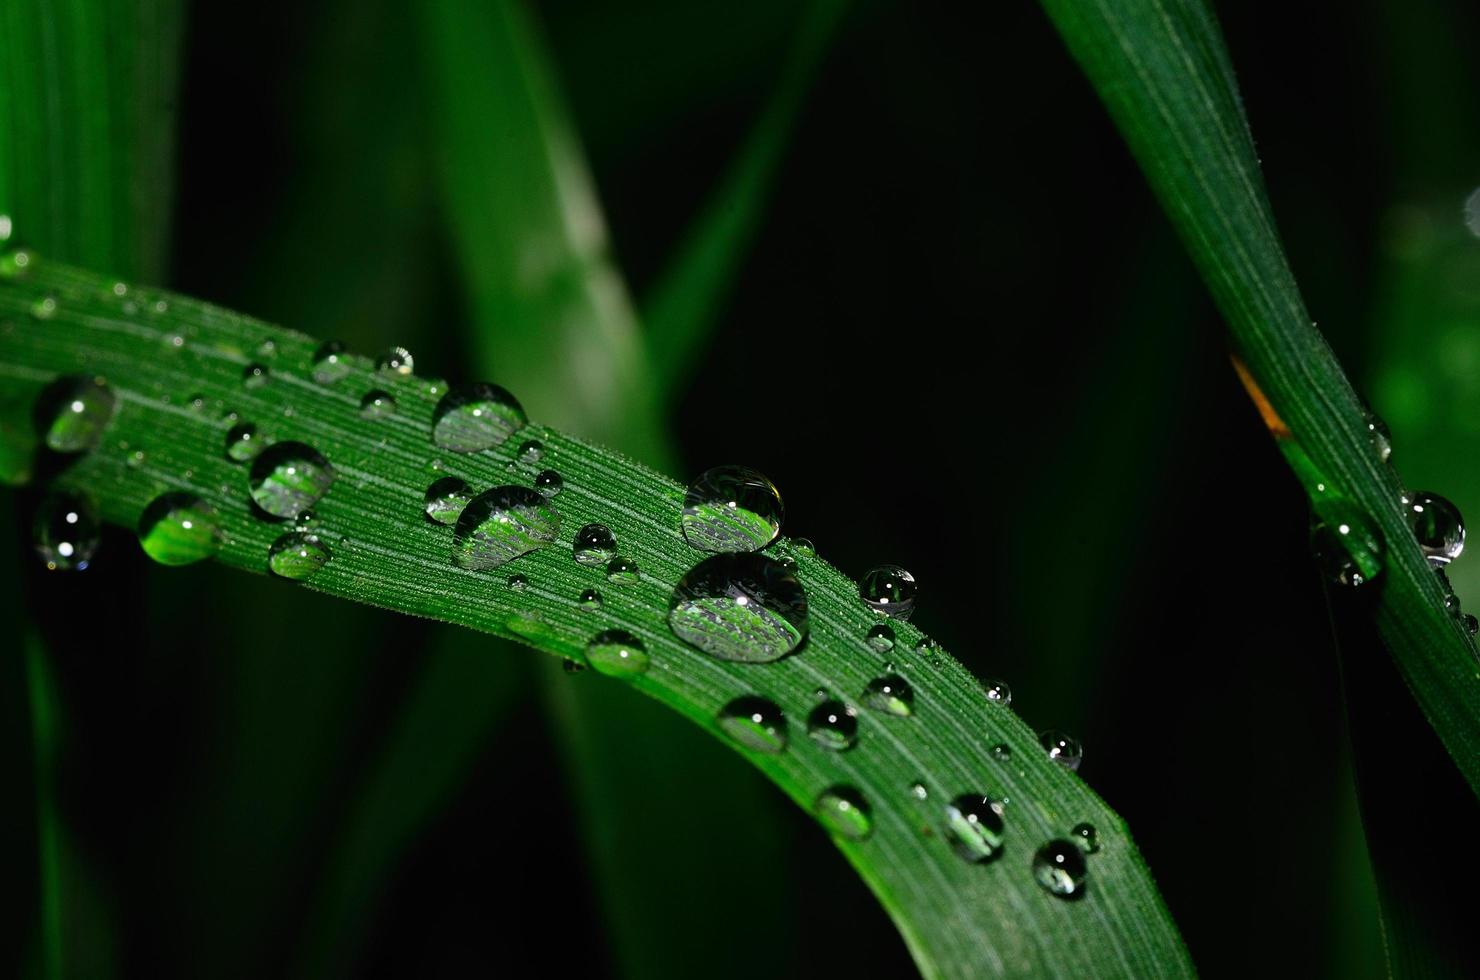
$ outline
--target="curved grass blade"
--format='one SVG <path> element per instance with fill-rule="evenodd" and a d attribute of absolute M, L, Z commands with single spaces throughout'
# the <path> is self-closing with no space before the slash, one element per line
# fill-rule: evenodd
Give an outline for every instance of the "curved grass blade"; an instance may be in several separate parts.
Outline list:
<path fill-rule="evenodd" d="M 0 386 L 33 396 L 57 376 L 85 371 L 107 376 L 119 405 L 96 449 L 65 468 L 56 481 L 95 495 L 106 519 L 130 527 L 161 493 L 187 493 L 211 506 L 223 563 L 261 573 L 285 524 L 261 518 L 249 505 L 246 473 L 220 451 L 228 421 L 193 408 L 187 396 L 197 390 L 248 418 L 278 419 L 280 438 L 308 443 L 332 463 L 336 480 L 314 509 L 334 556 L 304 584 L 316 590 L 516 639 L 563 657 L 580 658 L 595 632 L 621 628 L 642 639 L 653 666 L 629 682 L 717 735 L 719 709 L 739 695 L 762 694 L 780 704 L 790 718 L 791 744 L 784 753 L 745 756 L 807 810 L 829 786 L 847 786 L 861 793 L 872 811 L 866 839 L 834 838 L 898 925 L 924 973 L 933 976 L 1029 975 L 1186 976 L 1192 972 L 1186 952 L 1122 823 L 1076 776 L 1046 758 L 1034 734 L 1012 712 L 988 701 L 976 680 L 949 657 L 932 651 L 916 627 L 899 621 L 897 665 L 915 689 L 915 715 L 903 719 L 862 708 L 856 748 L 831 752 L 807 737 L 804 721 L 820 686 L 855 703 L 884 664 L 861 639 L 877 618 L 858 599 L 856 586 L 824 561 L 779 542 L 778 551 L 793 558 L 811 606 L 811 631 L 802 652 L 763 667 L 708 658 L 678 640 L 664 621 L 672 586 L 698 559 L 677 529 L 683 488 L 623 458 L 536 424 L 491 451 L 464 456 L 439 451 L 430 440 L 431 416 L 444 387 L 416 377 L 386 377 L 363 358 L 351 358 L 349 375 L 328 386 L 310 379 L 314 340 L 181 297 L 132 288 L 136 306 L 121 305 L 108 280 L 38 259 L 0 285 Z M 451 562 L 451 531 L 422 517 L 422 494 L 432 479 L 455 474 L 478 488 L 531 481 L 533 469 L 515 458 L 524 437 L 543 442 L 542 466 L 561 472 L 565 489 L 553 500 L 565 529 L 558 541 L 493 572 L 464 570 Z M 1037 883 L 1030 866 L 1035 849 L 1083 820 L 1099 828 L 1100 850 L 1089 857 L 1089 885 L 1078 902 L 1055 898 Z M 1001 858 L 983 865 L 962 861 L 945 840 L 947 802 L 962 796 L 1008 798 Z M 641 570 L 639 582 L 607 584 L 608 600 L 596 614 L 575 601 L 581 590 L 606 581 L 604 572 L 570 560 L 570 530 L 595 519 L 607 524 Z M 389 389 L 401 406 L 393 416 L 368 421 L 359 415 L 359 397 L 370 386 Z M 270 337 L 280 353 L 265 384 L 242 385 L 253 350 Z M 145 449 L 142 461 L 118 448 L 120 440 Z"/>
<path fill-rule="evenodd" d="M 1442 586 L 1418 548 L 1400 512 L 1398 475 L 1373 450 L 1359 399 L 1307 313 L 1279 241 L 1218 26 L 1202 0 L 1043 0 L 1043 5 L 1104 102 L 1188 248 L 1228 322 L 1236 350 L 1275 420 L 1290 436 L 1279 440 L 1318 512 L 1333 491 L 1361 508 L 1386 540 L 1386 561 L 1372 618 L 1405 681 L 1473 790 L 1480 794 L 1480 675 L 1473 647 L 1461 624 L 1444 610 Z"/>

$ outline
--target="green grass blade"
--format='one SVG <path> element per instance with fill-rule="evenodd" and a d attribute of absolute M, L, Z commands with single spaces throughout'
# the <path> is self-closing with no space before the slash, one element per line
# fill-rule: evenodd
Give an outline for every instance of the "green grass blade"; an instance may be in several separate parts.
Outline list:
<path fill-rule="evenodd" d="M 1361 508 L 1386 539 L 1387 557 L 1372 619 L 1407 684 L 1473 790 L 1480 793 L 1480 688 L 1474 649 L 1460 623 L 1445 611 L 1440 583 L 1415 544 L 1399 509 L 1400 480 L 1372 449 L 1359 399 L 1309 316 L 1282 251 L 1221 35 L 1211 14 L 1200 0 L 1043 0 L 1045 8 L 1100 95 L 1192 255 L 1228 323 L 1237 353 L 1292 436 L 1281 447 L 1311 463 L 1299 476 L 1319 510 L 1322 484 Z"/>
<path fill-rule="evenodd" d="M 884 665 L 861 641 L 876 617 L 858 601 L 856 585 L 821 559 L 797 554 L 797 573 L 808 591 L 812 626 L 804 651 L 764 667 L 711 660 L 677 640 L 664 622 L 672 585 L 698 558 L 677 530 L 683 488 L 632 462 L 536 424 L 496 449 L 468 456 L 439 451 L 429 439 L 431 413 L 444 387 L 416 377 L 389 377 L 354 357 L 349 375 L 329 386 L 309 379 L 314 340 L 187 299 L 134 286 L 125 301 L 113 294 L 109 279 L 38 259 L 0 286 L 0 362 L 0 386 L 32 396 L 58 374 L 106 374 L 120 405 L 96 449 L 65 468 L 57 482 L 94 494 L 106 519 L 131 528 L 161 492 L 192 493 L 212 506 L 221 532 L 220 562 L 260 573 L 284 524 L 259 518 L 248 505 L 245 472 L 223 454 L 226 403 L 244 419 L 272 420 L 277 437 L 308 442 L 336 466 L 337 481 L 313 509 L 335 556 L 306 583 L 311 589 L 519 640 L 559 656 L 579 658 L 596 630 L 620 627 L 643 639 L 655 667 L 630 682 L 715 734 L 717 710 L 736 696 L 760 692 L 778 702 L 791 718 L 791 746 L 780 755 L 746 757 L 806 809 L 832 784 L 854 786 L 873 807 L 873 834 L 865 841 L 836 841 L 896 921 L 926 975 L 1010 975 L 1183 976 L 1191 973 L 1185 950 L 1122 823 L 1080 779 L 1047 759 L 1031 730 L 1013 713 L 989 702 L 976 681 L 949 656 L 911 653 L 922 634 L 908 623 L 897 623 L 899 667 L 916 690 L 914 717 L 896 718 L 861 709 L 858 746 L 840 754 L 813 744 L 802 727 L 820 686 L 853 701 Z M 543 466 L 564 476 L 560 541 L 493 573 L 464 571 L 450 563 L 450 531 L 423 519 L 422 493 L 432 478 L 455 474 L 479 488 L 531 480 L 532 468 L 515 460 L 516 446 L 527 437 L 544 443 Z M 961 793 L 1009 797 L 1005 856 L 987 865 L 966 864 L 942 839 L 945 803 Z M 1066 903 L 1037 885 L 1029 867 L 1035 849 L 1082 820 L 1099 828 L 1101 849 L 1089 858 L 1090 884 L 1082 900 Z M 603 572 L 570 560 L 571 530 L 591 520 L 608 524 L 644 574 L 637 585 L 608 584 Z M 266 385 L 243 386 L 243 372 L 266 338 L 279 352 Z M 359 396 L 372 387 L 390 391 L 400 408 L 388 418 L 362 419 Z M 603 587 L 608 600 L 597 614 L 574 599 L 590 586 Z M 724 833 L 723 815 L 691 814 Z M 188 401 L 197 392 L 214 408 L 198 412 Z M 528 579 L 522 590 L 508 587 L 514 571 Z M 119 448 L 121 441 L 143 450 L 142 461 Z M 922 802 L 909 789 L 916 780 L 929 792 Z M 1009 747 L 1010 762 L 992 753 L 995 743 Z"/>
<path fill-rule="evenodd" d="M 676 387 L 683 382 L 718 317 L 757 230 L 773 180 L 813 80 L 848 4 L 848 0 L 813 0 L 802 13 L 785 65 L 769 100 L 745 142 L 698 217 L 686 232 L 671 264 L 655 284 L 644 305 L 644 328 L 653 373 L 661 390 L 671 398 Z"/>

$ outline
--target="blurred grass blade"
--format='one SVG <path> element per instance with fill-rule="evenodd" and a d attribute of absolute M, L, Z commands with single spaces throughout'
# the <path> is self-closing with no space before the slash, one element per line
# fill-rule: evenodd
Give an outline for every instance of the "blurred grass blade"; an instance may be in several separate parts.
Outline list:
<path fill-rule="evenodd" d="M 1355 502 L 1386 540 L 1386 559 L 1372 617 L 1400 672 L 1472 789 L 1480 794 L 1480 695 L 1474 650 L 1460 623 L 1445 610 L 1440 582 L 1417 547 L 1399 509 L 1400 480 L 1373 450 L 1358 397 L 1308 316 L 1278 239 L 1220 31 L 1202 0 L 1042 0 L 1046 10 L 1105 103 L 1193 257 L 1229 325 L 1237 352 L 1291 436 L 1286 447 L 1309 459 L 1311 467 L 1298 475 L 1318 510 L 1333 495 Z"/>
<path fill-rule="evenodd" d="M 811 0 L 802 10 L 787 59 L 767 105 L 704 208 L 686 232 L 672 262 L 653 287 L 643 309 L 644 328 L 653 374 L 660 390 L 670 399 L 684 381 L 719 315 L 761 221 L 775 175 L 813 81 L 850 0 Z"/>
<path fill-rule="evenodd" d="M 57 716 L 59 710 L 54 683 L 38 636 L 29 630 L 22 640 L 30 701 L 34 754 L 36 797 L 36 815 L 40 892 L 40 921 L 36 936 L 39 949 L 40 975 L 50 980 L 63 976 L 60 831 L 56 813 Z"/>

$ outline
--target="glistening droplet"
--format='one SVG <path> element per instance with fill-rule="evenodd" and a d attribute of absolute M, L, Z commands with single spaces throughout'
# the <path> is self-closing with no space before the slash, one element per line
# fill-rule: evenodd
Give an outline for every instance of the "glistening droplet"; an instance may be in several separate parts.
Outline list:
<path fill-rule="evenodd" d="M 429 519 L 438 524 L 453 525 L 472 497 L 471 487 L 463 480 L 455 477 L 444 477 L 433 482 L 427 489 L 424 495 L 424 512 Z"/>
<path fill-rule="evenodd" d="M 277 443 L 259 453 L 252 462 L 248 478 L 249 492 L 255 503 L 267 514 L 280 518 L 293 519 L 316 504 L 333 484 L 335 477 L 334 469 L 325 458 L 311 447 L 301 442 L 289 441 Z"/>
<path fill-rule="evenodd" d="M 225 439 L 225 456 L 234 462 L 248 462 L 262 450 L 265 442 L 259 437 L 257 427 L 251 423 L 241 423 L 232 427 L 227 433 Z"/>
<path fill-rule="evenodd" d="M 1045 890 L 1058 897 L 1068 899 L 1077 898 L 1083 894 L 1087 876 L 1087 869 L 1083 853 L 1072 843 L 1062 840 L 1052 840 L 1040 847 L 1033 857 L 1032 868 L 1035 879 Z"/>
<path fill-rule="evenodd" d="M 1408 496 L 1407 518 L 1421 549 L 1432 565 L 1439 567 L 1447 564 L 1463 552 L 1465 537 L 1463 520 L 1457 508 L 1445 498 L 1427 491 L 1416 491 Z"/>
<path fill-rule="evenodd" d="M 994 679 L 989 679 L 982 682 L 983 689 L 989 701 L 1007 707 L 1011 705 L 1012 699 L 1012 691 L 1005 681 Z"/>
<path fill-rule="evenodd" d="M 860 584 L 860 596 L 867 605 L 876 611 L 901 620 L 907 619 L 914 609 L 916 594 L 916 584 L 913 575 L 899 566 L 886 564 L 875 567 L 866 573 Z"/>
<path fill-rule="evenodd" d="M 89 451 L 97 445 L 114 414 L 117 400 L 111 388 L 102 378 L 80 375 L 60 377 L 45 387 L 36 402 L 36 418 L 38 431 L 48 448 L 60 453 L 77 453 Z"/>
<path fill-rule="evenodd" d="M 608 580 L 613 583 L 626 585 L 637 584 L 640 580 L 639 566 L 635 560 L 625 557 L 619 556 L 614 558 L 608 563 L 606 571 Z"/>
<path fill-rule="evenodd" d="M 852 841 L 862 841 L 868 838 L 872 832 L 873 826 L 870 807 L 860 793 L 850 786 L 831 786 L 822 792 L 814 803 L 814 812 L 828 832 Z"/>
<path fill-rule="evenodd" d="M 867 685 L 861 699 L 865 706 L 899 717 L 907 717 L 912 714 L 914 697 L 913 690 L 905 680 L 897 675 L 891 674 L 876 678 Z"/>
<path fill-rule="evenodd" d="M 835 751 L 843 751 L 853 747 L 857 740 L 857 717 L 851 708 L 836 700 L 828 700 L 814 708 L 807 718 L 807 730 L 809 737 L 821 747 Z"/>
<path fill-rule="evenodd" d="M 945 810 L 945 826 L 946 836 L 956 854 L 964 860 L 973 863 L 984 863 L 1000 855 L 1005 836 L 1005 826 L 1000 809 L 981 795 L 961 795 L 952 800 Z"/>
<path fill-rule="evenodd" d="M 1046 730 L 1040 736 L 1039 741 L 1051 759 L 1073 772 L 1078 769 L 1082 760 L 1082 747 L 1078 740 L 1064 733 L 1054 730 Z"/>
<path fill-rule="evenodd" d="M 351 368 L 344 344 L 338 341 L 328 341 L 320 346 L 314 356 L 311 371 L 313 379 L 320 384 L 331 384 L 350 374 Z"/>
<path fill-rule="evenodd" d="M 541 472 L 535 477 L 534 486 L 543 496 L 552 497 L 558 495 L 563 488 L 563 480 L 559 473 L 553 470 L 546 470 Z"/>
<path fill-rule="evenodd" d="M 497 447 L 526 424 L 527 418 L 521 405 L 508 391 L 497 385 L 480 382 L 456 387 L 448 391 L 440 400 L 433 413 L 432 440 L 439 447 L 456 452 L 475 452 Z"/>
<path fill-rule="evenodd" d="M 892 628 L 886 624 L 880 623 L 870 628 L 866 635 L 866 641 L 871 648 L 880 653 L 888 653 L 895 645 L 895 634 Z"/>
<path fill-rule="evenodd" d="M 775 560 L 756 553 L 716 554 L 700 562 L 680 579 L 670 601 L 669 624 L 676 636 L 717 659 L 757 663 L 776 660 L 795 650 L 805 638 L 809 624 L 805 590 L 791 572 Z"/>
<path fill-rule="evenodd" d="M 728 736 L 746 748 L 770 754 L 779 753 L 785 749 L 788 741 L 788 726 L 782 711 L 773 701 L 757 696 L 749 695 L 734 699 L 721 710 L 717 718 L 718 725 Z"/>
<path fill-rule="evenodd" d="M 1316 519 L 1311 527 L 1310 548 L 1317 567 L 1327 582 L 1344 587 L 1358 587 L 1376 578 L 1384 569 L 1385 543 L 1379 529 L 1356 507 L 1338 508 L 1325 519 Z"/>
<path fill-rule="evenodd" d="M 597 634 L 588 644 L 585 657 L 592 668 L 605 675 L 624 678 L 640 675 L 648 670 L 650 659 L 641 640 L 624 630 L 610 629 Z"/>
<path fill-rule="evenodd" d="M 784 511 L 779 492 L 764 475 L 748 467 L 729 465 L 710 468 L 689 485 L 681 515 L 681 528 L 688 543 L 697 549 L 710 552 L 748 552 L 760 550 L 774 541 L 780 532 Z"/>
<path fill-rule="evenodd" d="M 1099 846 L 1096 829 L 1091 823 L 1081 822 L 1073 827 L 1071 831 L 1071 839 L 1084 853 L 1093 854 L 1099 850 Z"/>
<path fill-rule="evenodd" d="M 360 404 L 360 417 L 367 419 L 378 419 L 388 417 L 395 414 L 398 406 L 393 396 L 384 391 L 376 389 L 366 393 L 362 398 Z"/>
<path fill-rule="evenodd" d="M 37 554 L 48 569 L 55 571 L 80 571 L 88 568 L 100 542 L 100 525 L 95 512 L 86 499 L 78 495 L 64 492 L 54 492 L 45 498 L 36 513 L 32 525 L 34 546 Z"/>
<path fill-rule="evenodd" d="M 561 517 L 542 495 L 526 487 L 504 486 L 491 489 L 475 497 L 461 512 L 454 531 L 453 561 L 462 568 L 475 570 L 498 567 L 531 551 L 546 547 L 557 539 Z"/>
<path fill-rule="evenodd" d="M 404 347 L 394 346 L 383 352 L 376 361 L 376 370 L 383 374 L 402 377 L 410 376 L 414 370 L 414 358 L 410 351 Z"/>
<path fill-rule="evenodd" d="M 268 562 L 270 571 L 277 576 L 298 581 L 309 579 L 331 560 L 332 553 L 328 546 L 316 533 L 302 531 L 292 531 L 279 536 L 270 547 Z"/>
<path fill-rule="evenodd" d="M 200 498 L 185 492 L 170 492 L 156 498 L 143 510 L 138 527 L 138 537 L 146 554 L 160 564 L 175 566 L 190 564 L 214 556 L 220 547 L 219 525 L 214 509 Z"/>
<path fill-rule="evenodd" d="M 596 567 L 607 564 L 616 554 L 617 544 L 614 534 L 604 524 L 586 524 L 577 532 L 573 542 L 573 556 L 578 563 L 592 567 Z"/>

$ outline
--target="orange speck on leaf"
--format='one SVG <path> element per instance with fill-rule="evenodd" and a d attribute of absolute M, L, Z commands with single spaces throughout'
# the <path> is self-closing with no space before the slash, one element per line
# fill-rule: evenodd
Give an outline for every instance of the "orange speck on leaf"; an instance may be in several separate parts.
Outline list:
<path fill-rule="evenodd" d="M 1230 355 L 1233 366 L 1240 381 L 1259 412 L 1267 428 L 1276 439 L 1290 439 L 1292 434 L 1279 416 L 1242 361 L 1237 355 Z"/>

